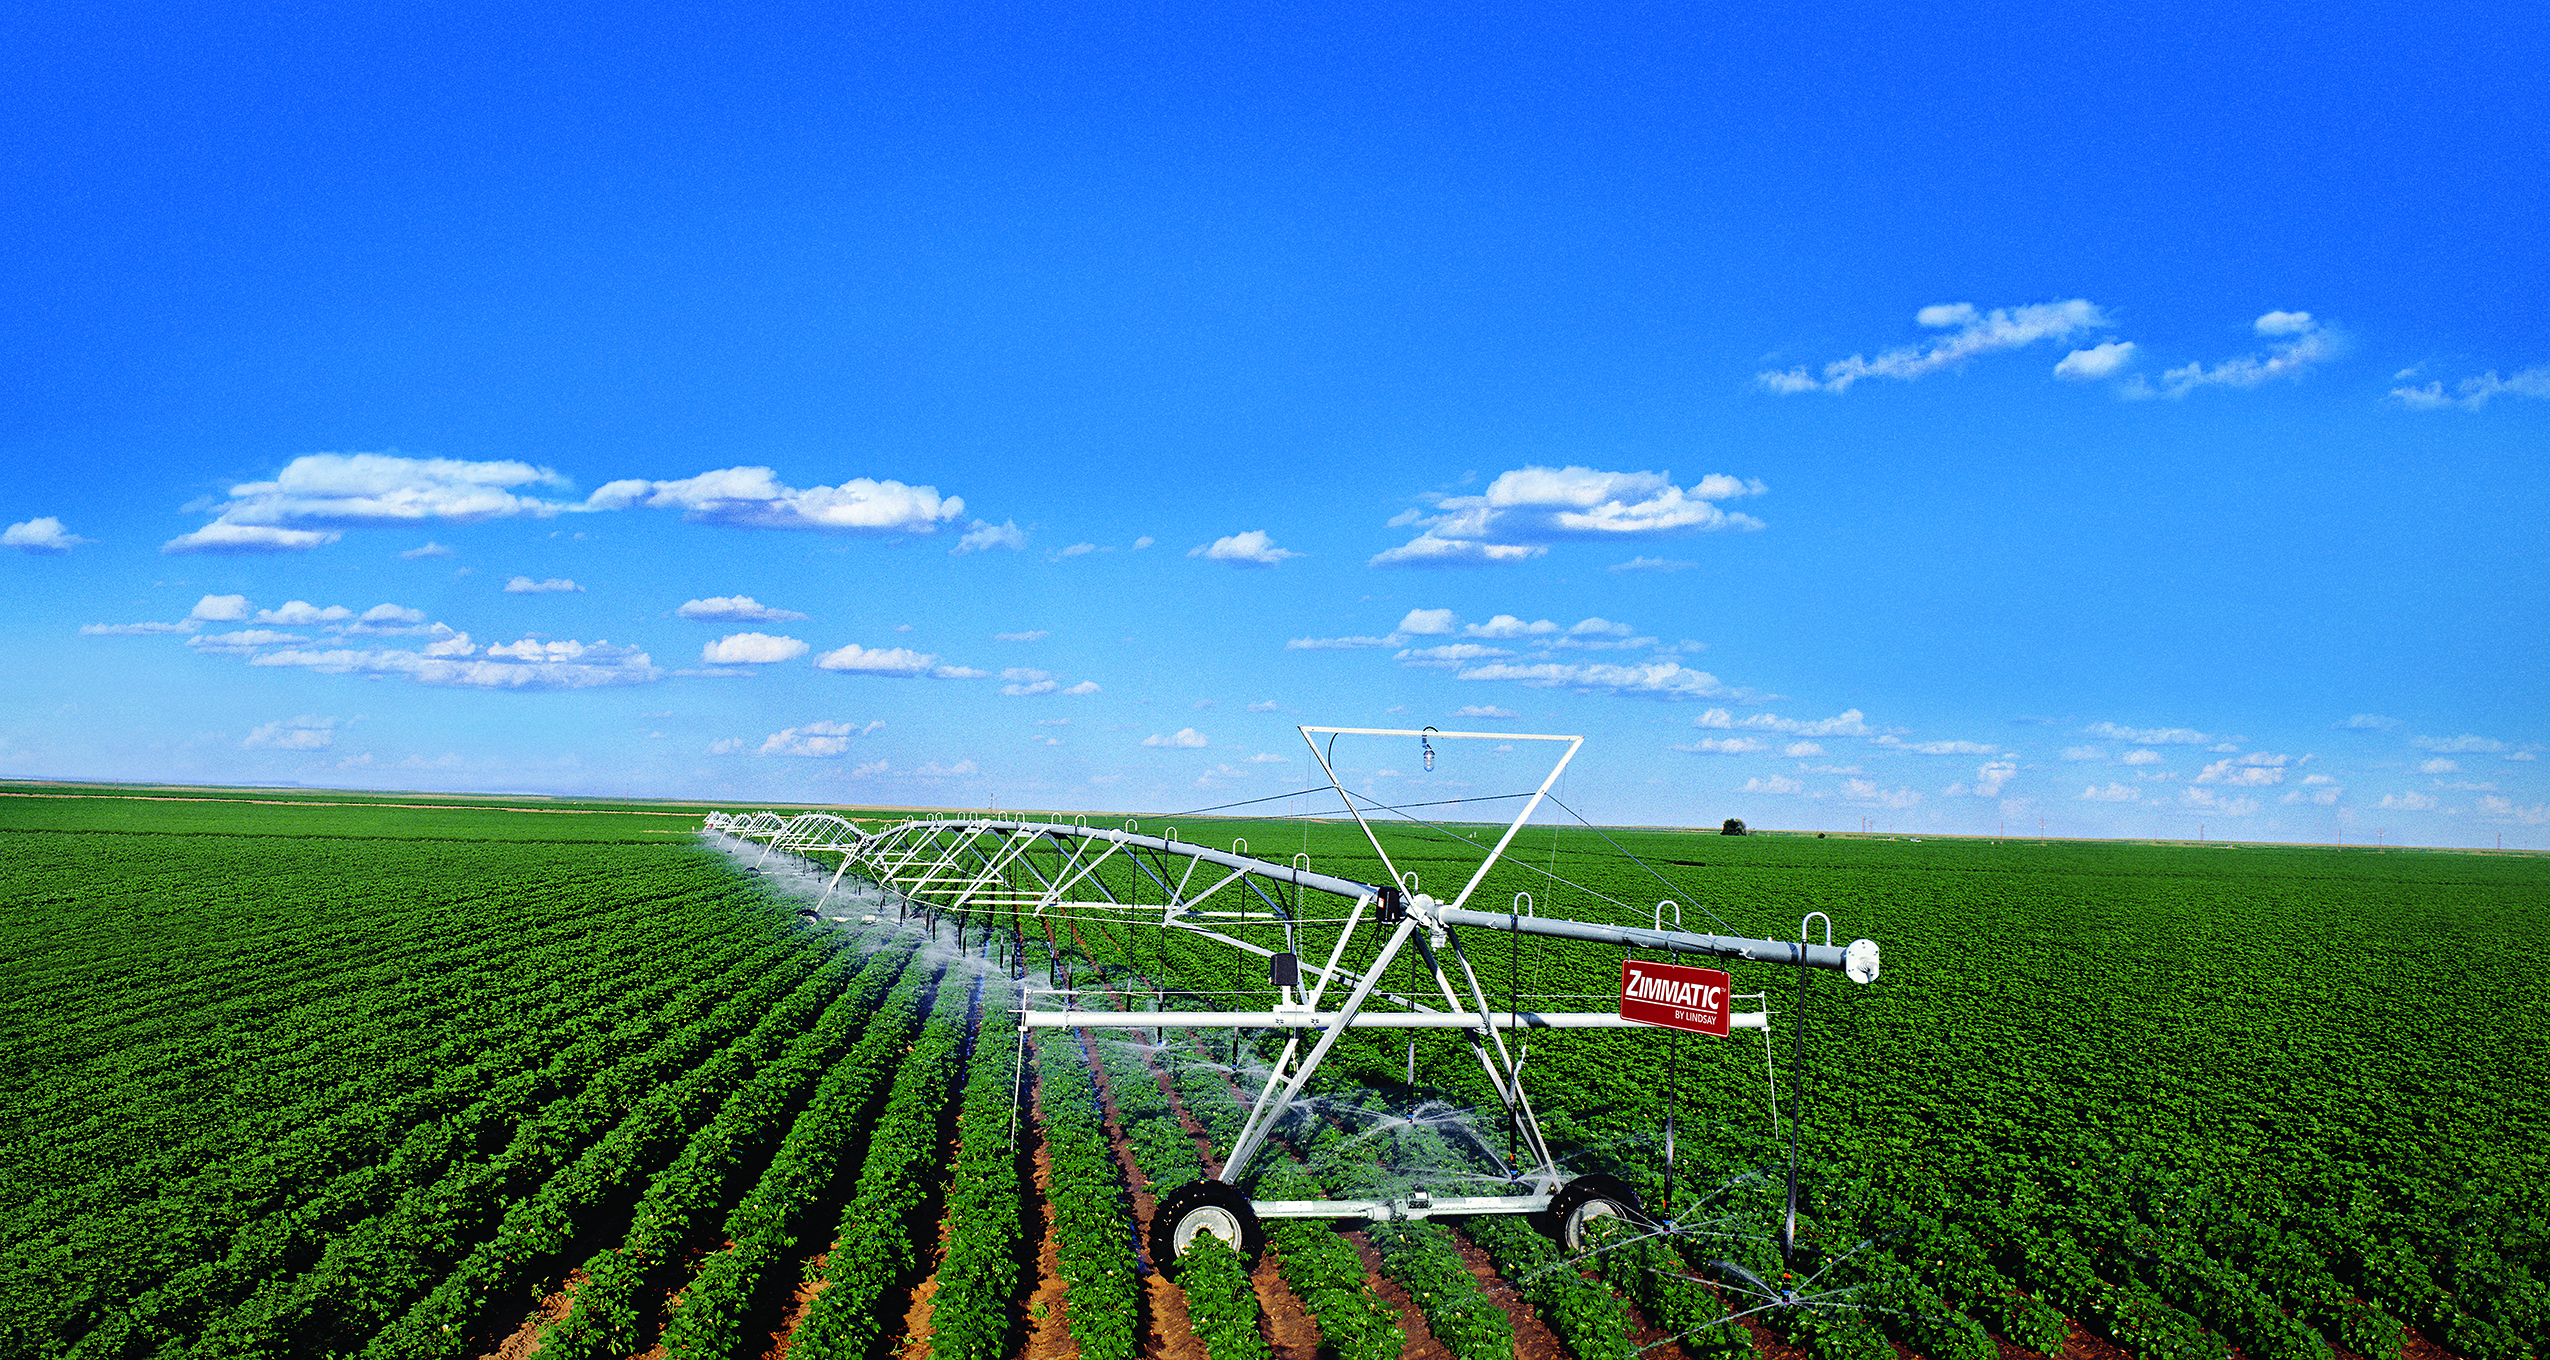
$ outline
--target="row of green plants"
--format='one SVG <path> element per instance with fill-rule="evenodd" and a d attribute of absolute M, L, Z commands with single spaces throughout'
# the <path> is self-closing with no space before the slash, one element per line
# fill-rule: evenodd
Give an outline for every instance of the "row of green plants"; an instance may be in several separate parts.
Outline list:
<path fill-rule="evenodd" d="M 909 970 L 912 943 L 893 942 L 870 953 L 852 985 L 769 1063 L 756 1069 L 690 1137 L 669 1167 L 649 1180 L 619 1244 L 593 1253 L 578 1267 L 583 1277 L 567 1315 L 542 1330 L 538 1347 L 550 1360 L 589 1360 L 633 1354 L 647 1346 L 653 1319 L 644 1312 L 647 1287 L 672 1284 L 685 1247 L 713 1224 L 738 1177 L 766 1159 L 778 1135 L 834 1062 L 864 1035 L 870 1013 Z"/>
<path fill-rule="evenodd" d="M 1139 1353 L 1142 1290 L 1128 1194 L 1110 1144 L 1084 1041 L 1078 1031 L 1042 1029 L 1035 1032 L 1037 1083 L 1035 1103 L 1049 1165 L 1045 1201 L 1052 1216 L 1067 1331 L 1084 1360 L 1130 1360 Z"/>
<path fill-rule="evenodd" d="M 946 1191 L 947 1238 L 931 1301 L 931 1353 L 935 1360 L 1000 1360 L 1017 1325 L 1012 1302 L 1021 1290 L 1019 1252 L 1024 1236 L 1026 1180 L 1022 1173 L 1023 1147 L 1035 1137 L 1019 1108 L 1021 1043 L 1009 1019 L 1020 994 L 1004 975 L 980 980 L 958 1121 L 956 1157 Z"/>

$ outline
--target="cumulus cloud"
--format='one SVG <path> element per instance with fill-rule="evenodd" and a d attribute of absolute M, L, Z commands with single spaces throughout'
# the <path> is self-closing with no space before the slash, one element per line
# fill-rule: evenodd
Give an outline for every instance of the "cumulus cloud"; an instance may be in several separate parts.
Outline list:
<path fill-rule="evenodd" d="M 2139 749 L 2126 752 L 2118 758 L 2116 763 L 2128 766 L 2144 766 L 2164 763 L 2165 758 L 2156 751 L 2149 749 Z"/>
<path fill-rule="evenodd" d="M 433 521 L 470 522 L 500 517 L 556 515 L 568 506 L 523 493 L 525 488 L 564 485 L 566 480 L 550 469 L 516 461 L 479 462 L 370 453 L 350 454 L 324 453 L 295 458 L 271 481 L 233 485 L 229 500 L 208 506 L 218 517 L 203 528 L 163 544 L 163 553 L 301 551 L 337 540 L 345 527 L 404 525 Z M 293 524 L 316 524 L 319 530 L 289 528 Z"/>
<path fill-rule="evenodd" d="M 2201 745 L 2215 742 L 2215 737 L 2191 729 L 2179 728 L 2136 729 L 2101 720 L 2082 729 L 2088 735 L 2142 745 Z"/>
<path fill-rule="evenodd" d="M 2448 395 L 2442 381 L 2432 381 L 2420 387 L 2392 388 L 2390 395 L 2412 409 L 2479 409 L 2499 395 L 2550 399 L 2550 364 L 2519 371 L 2508 377 L 2501 377 L 2494 369 L 2481 376 L 2461 380 Z"/>
<path fill-rule="evenodd" d="M 581 592 L 585 589 L 573 580 L 560 578 L 552 578 L 536 581 L 526 576 L 518 575 L 509 579 L 503 589 L 505 593 L 524 594 Z"/>
<path fill-rule="evenodd" d="M 1793 778 L 1775 776 L 1749 778 L 1739 791 L 1745 793 L 1783 795 L 1799 794 L 1803 788 L 1802 782 Z"/>
<path fill-rule="evenodd" d="M 1389 637 L 1348 636 L 1331 638 L 1304 637 L 1291 639 L 1286 644 L 1286 650 L 1333 650 L 1378 648 L 1394 645 Z"/>
<path fill-rule="evenodd" d="M 589 497 L 585 506 L 601 511 L 638 507 L 682 510 L 685 521 L 727 527 L 871 534 L 929 533 L 964 513 L 962 497 L 941 497 L 934 486 L 911 486 L 897 481 L 853 478 L 836 487 L 791 488 L 780 482 L 771 468 L 754 466 L 720 469 L 673 481 L 625 479 L 604 484 Z"/>
<path fill-rule="evenodd" d="M 2136 788 L 2117 782 L 2111 782 L 2103 786 L 2093 786 L 2086 788 L 2080 798 L 2089 801 L 2118 802 L 2132 802 L 2140 800 L 2140 793 Z"/>
<path fill-rule="evenodd" d="M 2492 819 L 2510 820 L 2526 826 L 2550 825 L 2550 804 L 2537 803 L 2528 807 L 2517 805 L 2507 798 L 2495 795 L 2485 795 L 2479 800 L 2482 814 Z"/>
<path fill-rule="evenodd" d="M 2501 741 L 2466 733 L 2455 737 L 2443 738 L 2428 736 L 2413 736 L 2410 743 L 2419 749 L 2441 754 L 2497 754 L 2508 750 L 2508 744 Z"/>
<path fill-rule="evenodd" d="M 78 631 L 81 636 L 147 636 L 191 633 L 201 625 L 195 621 L 189 620 L 175 623 L 148 621 L 120 624 L 93 623 L 82 625 Z"/>
<path fill-rule="evenodd" d="M 1087 695 L 1101 692 L 1101 687 L 1096 682 L 1085 680 L 1065 688 L 1060 692 L 1067 696 Z"/>
<path fill-rule="evenodd" d="M 2179 790 L 2179 802 L 2188 808 L 2228 816 L 2247 816 L 2255 813 L 2261 806 L 2255 799 L 2242 795 L 2224 795 L 2211 788 L 2188 786 Z"/>
<path fill-rule="evenodd" d="M 1998 797 L 2003 789 L 2018 773 L 2018 766 L 2012 761 L 2003 760 L 1990 762 L 1979 768 L 1974 782 L 1970 785 L 1961 781 L 1942 791 L 1948 796 L 1970 796 L 1986 798 Z"/>
<path fill-rule="evenodd" d="M 445 687 L 489 689 L 582 689 L 653 682 L 665 674 L 641 649 L 598 642 L 524 640 L 478 648 L 467 635 L 435 624 L 436 641 L 419 650 L 286 648 L 249 657 L 251 666 L 307 668 L 321 673 L 403 676 L 417 683 Z"/>
<path fill-rule="evenodd" d="M 2209 368 L 2199 362 L 2165 371 L 2156 386 L 2136 378 L 2125 388 L 2127 396 L 2180 398 L 2202 387 L 2252 388 L 2276 379 L 2296 379 L 2323 362 L 2337 357 L 2343 350 L 2343 335 L 2304 312 L 2274 311 L 2259 317 L 2252 327 L 2263 338 L 2282 340 L 2263 355 L 2240 356 Z"/>
<path fill-rule="evenodd" d="M 1888 790 L 1865 778 L 1850 778 L 1845 780 L 1840 791 L 1845 800 L 1855 805 L 1872 806 L 1901 810 L 1915 805 L 1923 798 L 1919 792 L 1906 788 Z"/>
<path fill-rule="evenodd" d="M 245 554 L 305 551 L 338 541 L 342 532 L 287 529 L 268 525 L 247 525 L 216 521 L 199 529 L 166 541 L 159 550 L 164 554 Z"/>
<path fill-rule="evenodd" d="M 2460 772 L 2459 763 L 2448 758 L 2439 757 L 2422 762 L 2418 767 L 2420 772 L 2432 775 Z"/>
<path fill-rule="evenodd" d="M 215 634 L 198 634 L 187 639 L 188 648 L 209 653 L 236 655 L 245 655 L 264 647 L 309 641 L 306 636 L 263 629 L 248 629 Z"/>
<path fill-rule="evenodd" d="M 902 678 L 925 677 L 943 679 L 982 678 L 985 672 L 966 667 L 939 665 L 937 655 L 901 648 L 867 648 L 855 643 L 820 655 L 814 663 L 818 668 L 842 672 Z"/>
<path fill-rule="evenodd" d="M 769 635 L 758 632 L 744 632 L 729 635 L 704 646 L 701 655 L 702 664 L 717 665 L 769 664 L 793 660 L 812 650 L 806 642 L 790 637 Z"/>
<path fill-rule="evenodd" d="M 1464 705 L 1453 712 L 1452 717 L 1467 719 L 1518 719 L 1521 715 L 1517 711 L 1492 705 Z"/>
<path fill-rule="evenodd" d="M 964 555 L 996 548 L 1018 551 L 1026 545 L 1027 533 L 1014 524 L 1014 520 L 1005 520 L 1001 525 L 994 525 L 976 519 L 951 551 L 951 555 Z"/>
<path fill-rule="evenodd" d="M 398 556 L 403 560 L 417 560 L 452 556 L 455 550 L 430 540 L 421 547 L 400 552 Z"/>
<path fill-rule="evenodd" d="M 1699 562 L 1693 560 L 1660 558 L 1641 555 L 1607 567 L 1607 571 L 1617 573 L 1668 573 L 1693 569 L 1699 566 Z"/>
<path fill-rule="evenodd" d="M 1702 738 L 1690 745 L 1675 745 L 1671 749 L 1692 753 L 1734 756 L 1757 753 L 1770 749 L 1771 744 L 1768 740 L 1757 737 L 1731 737 L 1727 738 Z"/>
<path fill-rule="evenodd" d="M 2371 713 L 2358 713 L 2334 725 L 2338 729 L 2385 731 L 2394 730 L 2402 725 L 2401 720 Z"/>
<path fill-rule="evenodd" d="M 2283 767 L 2309 760 L 2308 756 L 2298 758 L 2282 754 L 2254 753 L 2245 756 L 2229 757 L 2205 765 L 2193 782 L 2197 784 L 2216 784 L 2238 787 L 2264 787 L 2281 783 L 2286 772 Z"/>
<path fill-rule="evenodd" d="M 1142 746 L 1152 748 L 1172 748 L 1189 749 L 1206 747 L 1209 743 L 1205 736 L 1192 728 L 1182 728 L 1174 733 L 1165 735 L 1155 734 L 1146 737 L 1141 741 Z"/>
<path fill-rule="evenodd" d="M 1877 745 L 1912 753 L 1930 755 L 1974 754 L 1987 755 L 1999 753 L 2000 748 L 1994 745 L 1958 740 L 1943 740 L 1909 744 L 1892 735 L 1881 735 L 1874 739 Z"/>
<path fill-rule="evenodd" d="M 806 614 L 764 606 L 749 596 L 738 595 L 729 597 L 709 597 L 687 601 L 674 611 L 679 618 L 700 621 L 725 622 L 786 622 L 806 619 Z"/>
<path fill-rule="evenodd" d="M 1862 711 L 1852 708 L 1830 718 L 1817 720 L 1786 719 L 1767 712 L 1750 714 L 1739 720 L 1727 708 L 1710 708 L 1694 719 L 1693 726 L 1703 728 L 1770 731 L 1801 736 L 1868 736 L 1874 732 L 1865 722 Z"/>
<path fill-rule="evenodd" d="M 420 635 L 427 632 L 425 611 L 385 602 L 366 610 L 351 623 L 343 626 L 340 631 L 351 635 L 382 636 Z"/>
<path fill-rule="evenodd" d="M 1826 749 L 1819 744 L 1809 741 L 1797 741 L 1788 743 L 1782 747 L 1781 753 L 1784 757 L 1800 759 L 1824 755 Z"/>
<path fill-rule="evenodd" d="M 345 606 L 335 605 L 320 607 L 303 600 L 293 600 L 278 608 L 258 611 L 252 620 L 257 623 L 301 627 L 308 627 L 340 622 L 354 617 L 353 611 Z"/>
<path fill-rule="evenodd" d="M 59 517 L 45 516 L 9 525 L 0 532 L 0 547 L 11 547 L 33 555 L 56 555 L 66 553 L 75 547 L 95 541 L 68 533 Z"/>
<path fill-rule="evenodd" d="M 2060 380 L 2080 382 L 2095 381 L 2113 376 L 2129 365 L 2136 347 L 2131 341 L 2109 341 L 2089 348 L 2073 350 L 2054 367 L 2054 376 Z"/>
<path fill-rule="evenodd" d="M 1768 492 L 1763 482 L 1714 473 L 1685 488 L 1673 483 L 1671 472 L 1607 471 L 1573 465 L 1557 469 L 1533 465 L 1499 474 L 1480 496 L 1426 496 L 1431 512 L 1411 511 L 1391 520 L 1392 527 L 1416 526 L 1423 531 L 1410 542 L 1372 557 L 1370 566 L 1437 566 L 1514 564 L 1539 555 L 1554 541 L 1615 541 L 1764 526 L 1757 518 L 1720 508 L 1718 501 Z"/>
<path fill-rule="evenodd" d="M 1253 713 L 1270 713 L 1278 711 L 1278 705 L 1276 701 L 1269 699 L 1248 704 L 1247 711 Z"/>
<path fill-rule="evenodd" d="M 1253 530 L 1216 539 L 1212 543 L 1191 549 L 1187 555 L 1225 563 L 1237 567 L 1272 567 L 1303 554 L 1277 547 L 1266 530 Z"/>
<path fill-rule="evenodd" d="M 332 746 L 338 719 L 313 715 L 302 716 L 265 723 L 252 730 L 242 744 L 246 748 L 300 751 L 325 749 Z"/>
<path fill-rule="evenodd" d="M 915 777 L 928 778 L 950 778 L 972 776 L 980 773 L 976 762 L 970 758 L 960 760 L 946 766 L 934 761 L 927 762 L 911 772 Z"/>
<path fill-rule="evenodd" d="M 1011 643 L 1030 643 L 1044 640 L 1050 634 L 1046 629 L 1019 632 L 994 634 L 994 640 Z"/>
<path fill-rule="evenodd" d="M 1034 696 L 1057 692 L 1059 688 L 1057 682 L 1039 675 L 1032 679 L 1022 679 L 1003 685 L 1000 691 L 1003 696 L 1018 697 Z"/>
<path fill-rule="evenodd" d="M 1638 664 L 1575 664 L 1552 662 L 1494 662 L 1457 671 L 1456 678 L 1467 681 L 1510 681 L 1537 688 L 1565 687 L 1582 691 L 1678 698 L 1720 697 L 1730 692 L 1714 676 L 1667 660 Z"/>
<path fill-rule="evenodd" d="M 2419 812 L 2434 811 L 2440 807 L 2439 800 L 2427 794 L 2416 792 L 2409 792 L 2400 794 L 2384 794 L 2379 801 L 2378 807 L 2384 810 L 2413 811 Z"/>
<path fill-rule="evenodd" d="M 2061 753 L 2061 758 L 2074 762 L 2101 760 L 2107 758 L 2104 748 L 2083 745 L 2065 748 Z"/>
<path fill-rule="evenodd" d="M 2098 307 L 2083 299 L 1981 311 L 1969 304 L 1940 304 L 1921 308 L 1914 319 L 1923 328 L 1950 332 L 1933 343 L 1908 345 L 1882 352 L 1873 359 L 1858 354 L 1826 364 L 1818 375 L 1803 367 L 1757 374 L 1758 385 L 1783 395 L 1817 391 L 1840 394 L 1864 378 L 1883 377 L 1907 381 L 1962 365 L 1977 356 L 2024 347 L 2042 341 L 2062 341 L 2086 331 L 2106 330 L 2110 324 Z"/>
<path fill-rule="evenodd" d="M 1477 643 L 1454 643 L 1422 648 L 1403 649 L 1395 655 L 1394 659 L 1411 666 L 1453 668 L 1486 658 L 1515 655 L 1511 650 Z"/>
<path fill-rule="evenodd" d="M 821 721 L 783 729 L 767 736 L 755 754 L 762 756 L 786 756 L 808 758 L 836 758 L 847 754 L 854 741 L 883 727 L 884 723 L 878 720 L 864 724 Z M 719 743 L 731 750 L 740 749 L 741 743 Z"/>
<path fill-rule="evenodd" d="M 247 620 L 251 613 L 250 603 L 245 595 L 233 594 L 229 595 L 207 595 L 201 598 L 189 613 L 189 619 L 206 622 L 230 622 Z"/>
<path fill-rule="evenodd" d="M 1101 550 L 1097 544 L 1086 542 L 1081 542 L 1070 545 L 1062 549 L 1055 556 L 1059 558 L 1069 558 L 1084 555 Z"/>

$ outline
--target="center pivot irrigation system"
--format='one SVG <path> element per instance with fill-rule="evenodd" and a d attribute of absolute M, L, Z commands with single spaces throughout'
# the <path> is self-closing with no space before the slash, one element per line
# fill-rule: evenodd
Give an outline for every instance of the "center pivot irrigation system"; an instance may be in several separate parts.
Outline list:
<path fill-rule="evenodd" d="M 1082 915 L 1179 930 L 1265 960 L 1275 1004 L 1264 1010 L 1091 1011 L 1071 987 L 1028 988 L 1018 1017 L 1022 1045 L 1032 1029 L 1096 1027 L 1286 1031 L 1288 1036 L 1216 1177 L 1177 1188 L 1159 1204 L 1149 1235 L 1154 1262 L 1169 1264 L 1203 1231 L 1218 1235 L 1253 1259 L 1264 1243 L 1261 1220 L 1272 1218 L 1412 1219 L 1440 1215 L 1549 1213 L 1571 1252 L 1587 1245 L 1587 1224 L 1606 1215 L 1646 1216 L 1633 1188 L 1610 1174 L 1567 1175 L 1549 1148 L 1521 1080 L 1522 1061 L 1507 1036 L 1532 1029 L 1644 1029 L 1662 1023 L 1717 1032 L 1769 1028 L 1768 1012 L 1733 1013 L 1723 973 L 1624 963 L 1622 1004 L 1614 1010 L 1530 1010 L 1518 991 L 1498 1008 L 1472 968 L 1460 931 L 1491 931 L 1685 955 L 1838 970 L 1860 985 L 1879 976 L 1879 947 L 1867 938 L 1834 947 L 1827 917 L 1824 944 L 1767 939 L 1683 931 L 1675 903 L 1660 902 L 1646 927 L 1539 914 L 1523 892 L 1503 912 L 1475 910 L 1469 903 L 1584 743 L 1580 736 L 1303 726 L 1298 731 L 1384 871 L 1377 883 L 1311 871 L 1303 854 L 1286 864 L 1253 857 L 1242 840 L 1226 851 L 1162 836 L 1074 821 L 928 818 L 866 829 L 831 813 L 710 815 L 707 829 L 767 843 L 764 852 L 833 851 L 843 856 L 822 900 L 853 870 L 876 883 L 905 915 L 920 914 L 980 918 L 1012 935 Z M 1462 1031 L 1507 1113 L 1519 1143 L 1506 1194 L 1255 1200 L 1238 1188 L 1267 1137 L 1349 1029 Z M 1338 737 L 1416 739 L 1431 770 L 1434 741 L 1565 742 L 1566 748 L 1449 901 L 1419 891 L 1417 875 L 1400 869 L 1330 761 Z M 1391 967 L 1412 945 L 1441 1007 L 1383 985 Z M 1777 1236 L 1784 1257 L 1797 1249 L 1795 1124 L 1792 1120 L 1786 1216 Z M 1299 952 L 1304 931 L 1341 926 L 1321 966 Z M 1366 922 L 1382 943 L 1359 972 L 1342 964 Z M 1120 896 L 1100 876 L 1114 862 L 1131 869 L 1132 895 Z M 1667 1123 L 1667 1198 L 1671 1197 L 1672 1126 Z M 1160 900 L 1141 901 L 1148 881 Z"/>

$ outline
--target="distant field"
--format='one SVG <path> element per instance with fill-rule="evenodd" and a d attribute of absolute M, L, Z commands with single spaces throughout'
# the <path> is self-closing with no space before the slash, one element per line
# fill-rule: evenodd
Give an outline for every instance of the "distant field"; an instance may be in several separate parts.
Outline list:
<path fill-rule="evenodd" d="M 1402 1332 L 1469 1358 L 1537 1346 L 1596 1360 L 1724 1315 L 1724 1302 L 1646 1246 L 1607 1258 L 1591 1279 L 1545 1265 L 1546 1239 L 1488 1220 L 1423 1232 L 1285 1237 L 1255 1280 L 1159 1282 L 1125 1246 L 1161 1193 L 1216 1155 L 1169 1115 L 1219 1136 L 1237 1109 L 1229 1034 L 1153 1049 L 1113 1031 L 1060 1032 L 1030 1053 L 1027 1123 L 1011 1144 L 1007 970 L 796 918 L 794 901 L 696 840 L 696 809 L 375 795 L 124 789 L 0 803 L 0 1355 L 484 1354 L 539 1338 L 542 1356 L 757 1355 L 875 1355 L 913 1327 L 917 1356 L 1241 1354 L 1268 1343 L 1395 1357 Z M 1687 927 L 1792 937 L 1807 910 L 1884 944 L 1886 975 L 1870 988 L 1814 977 L 1804 1151 L 1814 1233 L 1837 1246 L 1885 1233 L 1856 1269 L 1888 1311 L 1777 1319 L 1771 1332 L 1700 1331 L 1649 1354 L 1723 1355 L 1786 1341 L 1830 1360 L 1992 1360 L 1999 1341 L 2052 1353 L 2067 1318 L 2145 1360 L 2298 1360 L 2436 1347 L 2477 1360 L 2538 1358 L 2549 1326 L 2550 1003 L 2529 950 L 2550 928 L 2550 863 L 2538 857 L 2358 850 L 1784 837 L 1529 828 L 1473 904 L 1645 921 L 1671 896 Z M 1662 1113 L 1677 1091 L 1679 1200 L 1778 1160 L 1759 1035 L 1718 1041 L 1640 1032 L 1542 1035 L 1528 1071 L 1563 1141 L 1660 1200 Z M 969 943 L 1144 1007 L 1159 993 L 1263 989 L 1264 972 L 1170 931 L 973 918 Z M 1421 1039 L 1411 1088 L 1404 1039 L 1357 1032 L 1324 1074 L 1334 1109 L 1494 1104 L 1455 1036 Z M 1180 819 L 1179 837 L 1366 878 L 1371 858 L 1351 824 Z M 1612 991 L 1618 951 L 1486 941 L 1463 937 L 1489 991 Z M 1343 1177 L 1376 1154 L 1337 1122 L 1297 1130 L 1277 1179 Z M 1477 854 L 1442 834 L 1398 830 L 1389 843 L 1430 893 L 1451 892 Z M 1768 992 L 1785 1115 L 1794 973 L 1739 964 L 1738 989 Z M 1484 1260 L 1519 1292 L 1480 1291 L 1463 1260 Z M 1476 1157 L 1413 1133 L 1405 1156 Z M 1159 900 L 1126 866 L 1113 890 Z"/>

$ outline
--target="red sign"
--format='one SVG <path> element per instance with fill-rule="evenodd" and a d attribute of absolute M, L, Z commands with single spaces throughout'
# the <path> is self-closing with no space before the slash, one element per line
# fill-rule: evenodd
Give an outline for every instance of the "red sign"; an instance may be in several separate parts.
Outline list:
<path fill-rule="evenodd" d="M 1623 961 L 1619 1014 L 1623 1019 L 1726 1037 L 1730 1032 L 1731 1008 L 1731 979 L 1726 971 L 1627 959 Z"/>

